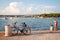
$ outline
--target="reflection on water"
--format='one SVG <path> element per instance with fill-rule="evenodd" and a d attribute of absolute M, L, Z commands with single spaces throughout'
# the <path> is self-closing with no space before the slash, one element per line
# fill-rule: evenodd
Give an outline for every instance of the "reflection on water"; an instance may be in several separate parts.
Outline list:
<path fill-rule="evenodd" d="M 30 26 L 32 30 L 48 30 L 50 25 L 52 25 L 50 24 L 54 25 L 53 22 L 54 19 L 52 18 L 12 18 L 10 19 L 9 17 L 6 21 L 4 18 L 0 18 L 0 31 L 3 30 L 4 30 L 4 26 L 10 24 L 12 26 L 14 22 L 18 21 L 16 22 L 18 22 L 18 25 L 21 25 L 22 22 L 26 22 L 26 24 Z M 60 22 L 60 18 L 56 18 L 58 22 L 58 27 L 60 27 L 60 24 L 59 26 Z M 19 26 L 19 28 L 20 27 L 22 26 Z"/>

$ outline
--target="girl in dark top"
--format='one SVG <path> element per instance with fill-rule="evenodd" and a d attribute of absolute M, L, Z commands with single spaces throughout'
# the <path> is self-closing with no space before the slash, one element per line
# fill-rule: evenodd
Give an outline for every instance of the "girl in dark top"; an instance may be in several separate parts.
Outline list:
<path fill-rule="evenodd" d="M 24 33 L 25 30 L 27 34 L 27 32 L 28 32 L 26 23 L 24 23 L 26 22 L 22 23 L 22 30 L 19 31 L 22 33 Z"/>

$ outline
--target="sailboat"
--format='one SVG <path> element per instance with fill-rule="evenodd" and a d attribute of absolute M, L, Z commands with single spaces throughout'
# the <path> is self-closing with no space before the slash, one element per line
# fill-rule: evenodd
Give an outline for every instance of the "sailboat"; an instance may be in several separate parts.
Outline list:
<path fill-rule="evenodd" d="M 5 17 L 5 20 L 8 20 L 8 17 Z"/>

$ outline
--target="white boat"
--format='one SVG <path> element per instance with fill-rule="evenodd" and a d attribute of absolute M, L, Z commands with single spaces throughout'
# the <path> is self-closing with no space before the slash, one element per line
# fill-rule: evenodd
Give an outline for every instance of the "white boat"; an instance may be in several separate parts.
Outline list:
<path fill-rule="evenodd" d="M 9 19 L 13 19 L 13 17 L 9 17 Z"/>
<path fill-rule="evenodd" d="M 12 19 L 14 18 L 12 17 L 5 17 L 5 20 Z"/>

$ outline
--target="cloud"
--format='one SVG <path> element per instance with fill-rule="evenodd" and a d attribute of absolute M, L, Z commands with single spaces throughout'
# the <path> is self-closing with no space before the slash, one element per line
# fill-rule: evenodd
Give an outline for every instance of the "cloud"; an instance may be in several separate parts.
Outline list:
<path fill-rule="evenodd" d="M 42 10 L 42 13 L 50 13 L 54 12 L 54 8 L 55 10 L 56 6 L 44 6 Z"/>
<path fill-rule="evenodd" d="M 23 3 L 24 2 L 11 2 L 5 9 L 1 10 L 0 11 L 0 15 L 27 15 L 31 14 L 29 15 L 36 14 L 45 13 L 49 13 L 53 12 L 56 7 L 57 6 L 50 6 L 44 5 L 46 6 L 42 5 L 29 4 L 28 5 Z"/>
<path fill-rule="evenodd" d="M 10 6 L 8 6 L 0 12 L 2 13 L 0 14 L 4 14 L 5 16 L 5 14 L 8 15 L 17 15 L 22 11 L 19 9 L 22 5 L 22 2 L 17 3 L 19 2 L 13 2 L 8 5 Z"/>

